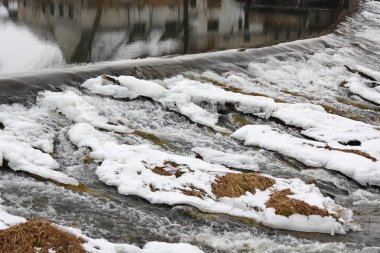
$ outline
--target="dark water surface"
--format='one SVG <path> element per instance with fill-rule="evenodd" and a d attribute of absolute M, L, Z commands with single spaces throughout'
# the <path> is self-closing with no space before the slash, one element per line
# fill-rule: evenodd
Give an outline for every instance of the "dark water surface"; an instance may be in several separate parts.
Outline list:
<path fill-rule="evenodd" d="M 70 64 L 81 64 L 108 61 L 206 52 L 219 50 L 268 46 L 282 42 L 314 37 L 329 31 L 334 27 L 341 13 L 349 7 L 349 1 L 331 0 L 327 4 L 320 0 L 265 1 L 253 0 L 238 1 L 232 0 L 114 0 L 103 1 L 99 0 L 64 1 L 59 0 L 0 0 L 0 72 L 10 72 L 51 67 L 61 67 Z"/>

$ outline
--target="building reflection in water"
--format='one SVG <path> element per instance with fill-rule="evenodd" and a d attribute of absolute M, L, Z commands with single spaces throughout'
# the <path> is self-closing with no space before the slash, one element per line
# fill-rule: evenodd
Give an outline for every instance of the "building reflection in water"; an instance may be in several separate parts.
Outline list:
<path fill-rule="evenodd" d="M 315 36 L 329 29 L 337 20 L 341 12 L 348 7 L 349 0 L 249 0 L 238 1 L 234 0 L 17 0 L 2 0 L 3 5 L 10 8 L 10 17 L 13 21 L 27 26 L 40 37 L 57 44 L 61 50 L 67 63 L 82 63 L 178 54 L 193 53 L 235 48 L 263 46 L 288 41 Z M 325 2 L 329 2 L 329 8 L 321 9 L 317 7 Z"/>

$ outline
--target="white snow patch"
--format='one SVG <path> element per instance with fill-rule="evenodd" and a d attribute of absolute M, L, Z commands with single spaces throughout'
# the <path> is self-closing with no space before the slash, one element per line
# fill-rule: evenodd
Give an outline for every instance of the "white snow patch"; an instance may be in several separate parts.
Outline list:
<path fill-rule="evenodd" d="M 132 99 L 141 96 L 157 99 L 165 95 L 166 89 L 160 85 L 150 81 L 141 80 L 131 76 L 111 77 L 120 82 L 120 85 L 114 84 L 114 83 L 100 76 L 86 81 L 81 85 L 96 94 L 100 94 L 104 95 L 111 96 L 118 98 L 128 98 Z"/>
<path fill-rule="evenodd" d="M 0 206 L 0 230 L 5 229 L 9 227 L 26 221 L 24 218 L 16 216 L 10 214 L 4 210 L 3 210 L 1 205 Z M 0 198 L 0 203 L 1 203 L 1 199 Z"/>
<path fill-rule="evenodd" d="M 326 113 L 322 107 L 316 105 L 306 104 L 289 104 L 278 109 L 272 116 L 280 119 L 288 125 L 292 125 L 306 130 L 301 131 L 302 134 L 316 140 L 326 142 L 330 147 L 348 149 L 353 148 L 370 154 L 380 160 L 380 144 L 380 132 L 376 126 L 353 120 L 337 115 Z M 351 147 L 342 145 L 350 142 L 351 141 L 360 141 L 360 146 Z"/>
<path fill-rule="evenodd" d="M 177 89 L 176 91 L 168 90 L 164 87 L 154 82 L 142 80 L 131 76 L 123 76 L 119 77 L 111 77 L 120 82 L 120 85 L 114 84 L 110 81 L 100 77 L 93 79 L 89 79 L 81 85 L 94 93 L 110 96 L 117 98 L 128 98 L 132 99 L 140 96 L 152 98 L 154 100 L 162 104 L 172 110 L 174 110 L 190 118 L 194 122 L 211 127 L 217 131 L 226 132 L 231 132 L 228 130 L 216 125 L 218 121 L 219 115 L 204 109 L 197 105 L 191 102 L 191 97 Z"/>
<path fill-rule="evenodd" d="M 89 123 L 99 128 L 108 130 L 113 131 L 125 133 L 130 133 L 131 131 L 128 127 L 121 125 L 115 125 L 110 123 L 108 118 L 99 114 L 99 112 L 93 105 L 86 101 L 83 97 L 78 95 L 71 91 L 57 92 L 46 91 L 39 94 L 38 103 L 41 107 L 46 107 L 54 111 L 61 113 L 73 122 L 80 123 L 84 122 Z"/>
<path fill-rule="evenodd" d="M 358 95 L 363 98 L 367 100 L 377 104 L 380 105 L 380 92 L 377 90 L 373 88 L 368 87 L 359 77 L 353 77 L 348 80 L 348 83 L 344 86 L 348 87 L 351 92 Z"/>
<path fill-rule="evenodd" d="M 333 150 L 325 149 L 326 144 L 322 142 L 311 141 L 301 138 L 295 137 L 285 133 L 282 133 L 271 127 L 266 125 L 249 125 L 241 128 L 235 132 L 232 136 L 240 140 L 244 140 L 246 145 L 254 145 L 266 149 L 278 152 L 298 160 L 309 166 L 318 167 L 323 167 L 327 169 L 338 171 L 357 181 L 361 184 L 380 185 L 380 161 L 375 162 L 356 154 Z"/>
<path fill-rule="evenodd" d="M 101 181 L 109 185 L 116 186 L 120 194 L 131 195 L 136 195 L 144 198 L 153 203 L 162 203 L 171 205 L 180 204 L 187 204 L 192 205 L 204 211 L 216 213 L 223 213 L 235 216 L 246 217 L 271 227 L 302 231 L 329 233 L 333 230 L 337 233 L 345 233 L 346 226 L 341 224 L 351 222 L 351 212 L 334 203 L 330 198 L 324 197 L 314 185 L 307 185 L 298 179 L 285 179 L 275 178 L 275 185 L 262 192 L 258 190 L 255 194 L 248 193 L 238 198 L 225 198 L 217 199 L 210 187 L 217 177 L 230 173 L 238 173 L 220 165 L 211 164 L 195 158 L 172 154 L 153 149 L 147 145 L 132 146 L 118 143 L 110 136 L 97 130 L 88 124 L 81 123 L 73 126 L 68 132 L 70 140 L 79 147 L 89 147 L 92 151 L 90 155 L 103 163 L 97 168 L 96 173 Z M 274 190 L 290 189 L 295 193 L 292 197 L 327 210 L 331 213 L 341 210 L 345 214 L 340 223 L 331 217 L 322 217 L 313 215 L 308 217 L 296 214 L 288 217 L 276 215 L 273 208 L 265 208 L 265 204 Z M 151 170 L 157 167 L 165 168 L 173 175 L 165 176 L 157 174 Z M 203 198 L 186 195 L 183 191 L 191 191 L 195 190 L 203 194 Z M 181 171 L 182 175 L 176 176 L 174 171 Z M 255 207 L 264 208 L 256 211 Z"/>
<path fill-rule="evenodd" d="M 0 166 L 3 165 L 4 160 L 8 161 L 8 165 L 12 170 L 17 171 L 24 171 L 45 178 L 54 180 L 64 184 L 78 185 L 79 184 L 77 180 L 57 170 L 59 168 L 59 164 L 48 154 L 44 153 L 41 151 L 33 148 L 29 143 L 20 141 L 13 134 L 3 130 L 0 130 Z"/>
<path fill-rule="evenodd" d="M 12 132 L 16 136 L 18 140 L 29 143 L 32 147 L 40 149 L 47 153 L 53 152 L 54 130 L 46 124 L 42 122 L 44 119 L 48 119 L 50 115 L 37 107 L 32 107 L 30 110 L 21 105 L 14 104 L 12 105 L 0 105 L 0 121 L 4 126 L 4 130 Z"/>
<path fill-rule="evenodd" d="M 203 160 L 209 163 L 216 164 L 220 164 L 232 168 L 257 171 L 259 169 L 258 164 L 254 154 L 244 155 L 246 154 L 238 154 L 228 153 L 208 148 L 196 147 L 191 150 L 201 156 Z"/>
<path fill-rule="evenodd" d="M 170 109 L 175 110 L 187 116 L 195 122 L 212 127 L 216 130 L 228 132 L 229 130 L 216 126 L 219 116 L 217 109 L 228 104 L 233 104 L 238 111 L 255 115 L 259 117 L 266 118 L 272 117 L 280 119 L 288 125 L 299 127 L 303 129 L 302 134 L 314 139 L 325 142 L 330 145 L 336 147 L 342 147 L 341 143 L 346 143 L 352 141 L 360 141 L 364 147 L 366 146 L 365 142 L 376 139 L 380 139 L 380 131 L 376 130 L 376 126 L 353 120 L 340 116 L 328 113 L 320 106 L 307 103 L 288 104 L 286 103 L 277 103 L 271 98 L 259 96 L 252 96 L 226 91 L 209 83 L 203 83 L 178 76 L 173 78 L 163 80 L 161 84 L 166 86 L 167 90 L 160 90 L 160 92 L 154 92 L 151 98 L 158 101 L 166 107 Z M 158 84 L 144 80 L 144 90 L 150 86 L 155 90 Z M 87 89 L 90 83 L 94 86 L 100 85 L 100 78 L 85 82 Z M 366 150 L 359 147 L 360 150 L 376 155 L 380 150 L 379 148 Z M 211 107 L 207 110 L 198 106 L 205 102 Z M 116 78 L 124 87 L 123 81 L 125 77 Z M 143 93 L 134 91 L 132 97 Z M 117 90 L 121 86 L 113 85 Z"/>

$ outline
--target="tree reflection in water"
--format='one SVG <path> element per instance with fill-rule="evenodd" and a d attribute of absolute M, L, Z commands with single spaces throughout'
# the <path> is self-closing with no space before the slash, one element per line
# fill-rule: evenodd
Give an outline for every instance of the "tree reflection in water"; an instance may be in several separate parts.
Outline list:
<path fill-rule="evenodd" d="M 329 30 L 336 23 L 341 12 L 349 7 L 349 0 L 341 0 L 329 1 L 328 7 L 319 8 L 322 0 L 295 0 L 291 1 L 275 0 L 268 1 L 254 0 L 144 0 L 84 0 L 80 1 L 42 0 L 2 0 L 3 5 L 8 8 L 11 21 L 27 27 L 37 36 L 56 44 L 62 52 L 66 63 L 72 64 L 169 55 L 195 53 L 236 48 L 249 48 L 269 45 L 316 36 Z"/>

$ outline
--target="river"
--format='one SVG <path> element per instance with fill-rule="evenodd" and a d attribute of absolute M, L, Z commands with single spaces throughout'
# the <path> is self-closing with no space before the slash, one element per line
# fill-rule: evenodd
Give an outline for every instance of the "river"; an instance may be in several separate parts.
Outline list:
<path fill-rule="evenodd" d="M 83 81 L 102 74 L 129 75 L 164 83 L 174 76 L 207 80 L 216 79 L 251 92 L 283 100 L 288 103 L 311 103 L 321 105 L 329 112 L 377 126 L 380 125 L 380 105 L 339 86 L 352 74 L 343 65 L 365 68 L 370 73 L 380 73 L 380 1 L 332 1 L 328 6 L 318 1 L 236 1 L 232 0 L 100 1 L 91 0 L 67 1 L 8 0 L 0 2 L 0 111 L 20 115 L 25 119 L 37 117 L 55 134 L 55 158 L 64 172 L 97 191 L 96 193 L 74 191 L 3 168 L 0 172 L 0 189 L 2 204 L 10 213 L 28 218 L 43 217 L 63 225 L 78 227 L 88 236 L 141 246 L 150 241 L 187 242 L 197 246 L 206 252 L 380 252 L 380 189 L 374 186 L 363 186 L 339 172 L 309 166 L 279 153 L 247 146 L 242 142 L 198 124 L 150 99 L 140 98 L 129 100 L 107 98 L 89 93 L 80 86 Z M 28 115 L 27 110 L 35 108 L 38 92 L 45 90 L 59 91 L 68 89 L 83 97 L 109 118 L 122 118 L 135 128 L 148 133 L 171 146 L 170 152 L 183 155 L 192 155 L 192 147 L 206 147 L 229 153 L 248 154 L 255 157 L 262 173 L 285 178 L 299 178 L 305 181 L 313 180 L 325 195 L 330 196 L 339 204 L 353 210 L 355 222 L 361 225 L 361 231 L 351 231 L 344 235 L 335 235 L 289 231 L 269 228 L 247 220 L 225 215 L 204 213 L 191 206 L 170 206 L 150 203 L 140 197 L 120 195 L 116 189 L 101 182 L 95 174 L 97 164 L 84 162 L 82 150 L 73 145 L 67 137 L 67 127 L 71 124 L 69 120 L 57 114 L 40 116 L 37 108 L 34 115 Z M 248 123 L 274 125 L 288 133 L 299 135 L 299 130 L 274 120 L 262 118 L 232 110 L 222 110 L 218 124 L 234 131 Z M 124 137 L 123 142 L 133 144 L 152 142 L 152 138 L 130 136 Z M 378 79 L 371 84 L 378 86 Z"/>

